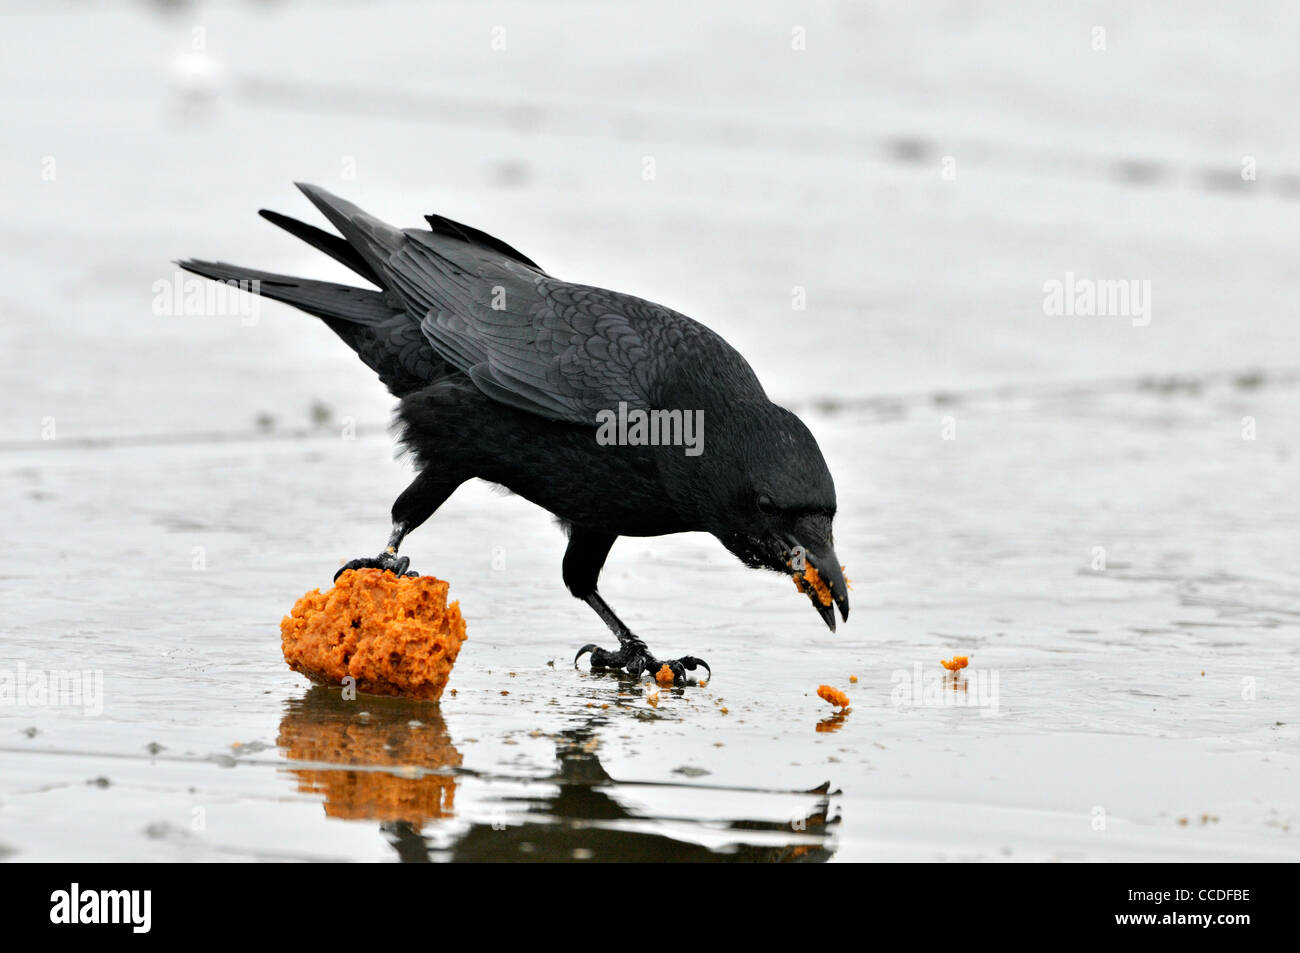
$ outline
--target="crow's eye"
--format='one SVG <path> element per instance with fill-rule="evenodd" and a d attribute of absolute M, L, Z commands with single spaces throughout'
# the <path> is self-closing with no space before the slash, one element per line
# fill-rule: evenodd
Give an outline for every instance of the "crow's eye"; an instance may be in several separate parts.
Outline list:
<path fill-rule="evenodd" d="M 761 494 L 757 500 L 757 505 L 760 510 L 765 513 L 772 513 L 776 511 L 776 506 L 766 494 Z"/>

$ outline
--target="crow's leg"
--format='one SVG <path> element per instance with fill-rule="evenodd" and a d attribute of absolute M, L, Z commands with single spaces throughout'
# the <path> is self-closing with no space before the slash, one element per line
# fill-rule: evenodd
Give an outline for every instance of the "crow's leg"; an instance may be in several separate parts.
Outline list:
<path fill-rule="evenodd" d="M 592 669 L 623 669 L 635 676 L 647 672 L 654 677 L 666 664 L 673 673 L 675 683 L 684 684 L 687 680 L 686 672 L 702 667 L 711 674 L 711 669 L 703 660 L 690 656 L 666 660 L 655 659 L 643 641 L 634 635 L 621 621 L 596 590 L 598 576 L 616 536 L 575 526 L 571 530 L 563 565 L 564 580 L 573 595 L 587 602 L 606 624 L 620 643 L 618 650 L 609 651 L 592 644 L 583 645 L 575 657 L 575 667 L 584 654 L 590 653 Z"/>
<path fill-rule="evenodd" d="M 463 481 L 449 476 L 435 467 L 431 467 L 421 472 L 393 504 L 392 513 L 393 527 L 385 550 L 375 557 L 354 559 L 345 564 L 334 576 L 335 581 L 347 569 L 376 568 L 393 572 L 398 575 L 415 576 L 420 574 L 409 570 L 410 557 L 398 557 L 397 551 L 405 537 L 429 518 Z"/>
<path fill-rule="evenodd" d="M 598 593 L 593 592 L 583 598 L 609 627 L 620 643 L 619 649 L 612 651 L 604 649 L 592 643 L 583 646 L 575 656 L 575 668 L 583 654 L 590 653 L 592 669 L 623 669 L 635 676 L 645 673 L 655 676 L 666 665 L 672 673 L 675 684 L 685 684 L 688 680 L 686 672 L 702 667 L 711 674 L 711 669 L 704 660 L 691 656 L 661 660 L 653 656 L 645 643 L 627 628 Z"/>

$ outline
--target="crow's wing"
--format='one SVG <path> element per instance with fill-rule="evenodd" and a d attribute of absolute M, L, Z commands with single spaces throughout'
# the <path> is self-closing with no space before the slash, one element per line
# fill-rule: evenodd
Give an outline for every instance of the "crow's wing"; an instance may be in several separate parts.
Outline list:
<path fill-rule="evenodd" d="M 681 314 L 636 297 L 553 279 L 522 263 L 461 242 L 451 243 L 436 234 L 410 230 L 407 241 L 382 264 L 383 278 L 411 311 L 424 314 L 420 329 L 439 356 L 468 375 L 483 393 L 498 401 L 548 418 L 581 424 L 595 424 L 597 411 L 616 410 L 621 401 L 635 408 L 663 407 L 665 382 L 682 349 L 729 348 L 708 329 Z"/>
<path fill-rule="evenodd" d="M 765 396 L 748 363 L 716 334 L 684 315 L 632 296 L 555 280 L 514 247 L 481 231 L 436 215 L 426 217 L 431 230 L 395 228 L 320 188 L 300 183 L 300 188 L 340 232 L 350 251 L 331 235 L 300 223 L 278 222 L 372 280 L 378 279 L 385 306 L 408 313 L 435 354 L 470 378 L 482 393 L 500 402 L 555 420 L 594 425 L 597 412 L 616 409 L 620 401 L 636 408 L 691 409 L 708 400 L 726 401 Z"/>

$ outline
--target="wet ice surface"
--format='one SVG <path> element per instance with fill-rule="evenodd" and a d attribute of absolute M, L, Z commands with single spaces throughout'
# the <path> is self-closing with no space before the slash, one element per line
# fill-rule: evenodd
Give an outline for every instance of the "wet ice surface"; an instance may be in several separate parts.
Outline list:
<path fill-rule="evenodd" d="M 180 97 L 173 56 L 190 42 L 191 19 L 154 17 L 146 8 L 10 17 L 31 42 L 5 56 L 5 79 L 44 78 L 2 104 L 17 150 L 6 152 L 0 343 L 9 359 L 0 397 L 4 668 L 103 670 L 103 711 L 0 706 L 0 855 L 21 859 L 1297 859 L 1300 709 L 1295 690 L 1298 530 L 1293 207 L 1275 176 L 1249 194 L 1204 187 L 1205 173 L 1250 151 L 1283 169 L 1295 124 L 1268 121 L 1295 81 L 1283 30 L 1242 22 L 1183 69 L 1197 27 L 1123 19 L 1105 71 L 1061 48 L 1074 25 L 985 11 L 967 20 L 832 7 L 809 27 L 819 55 L 788 63 L 786 14 L 701 25 L 689 6 L 659 5 L 633 29 L 611 12 L 575 7 L 604 42 L 557 60 L 545 48 L 572 42 L 572 21 L 509 5 L 422 31 L 392 29 L 424 6 L 393 4 L 363 18 L 348 4 L 297 17 L 294 7 L 205 11 L 209 55 L 224 68 L 209 97 Z M 601 582 L 609 602 L 659 655 L 702 655 L 717 672 L 708 687 L 661 691 L 570 667 L 577 646 L 610 637 L 559 582 L 563 538 L 543 512 L 477 484 L 464 487 L 403 547 L 418 569 L 450 579 L 471 635 L 440 706 L 371 699 L 346 704 L 283 667 L 277 623 L 299 595 L 384 541 L 389 503 L 409 479 L 384 430 L 390 403 L 365 369 L 313 319 L 267 303 L 256 320 L 154 314 L 152 282 L 172 276 L 167 260 L 187 253 L 325 277 L 334 271 L 251 215 L 260 204 L 307 216 L 289 180 L 311 179 L 403 224 L 434 208 L 498 233 L 558 274 L 642 293 L 708 321 L 748 355 L 774 396 L 799 410 L 820 441 L 840 490 L 837 549 L 855 583 L 852 618 L 832 636 L 787 579 L 745 570 L 706 536 L 619 541 Z M 1153 280 L 1153 323 L 1044 317 L 1041 284 L 1066 273 Z M 838 721 L 814 692 L 825 682 L 849 692 L 853 710 Z M 1166 171 L 1156 184 L 1111 175 L 1137 155 Z M 327 61 L 346 95 L 305 96 Z M 510 57 L 479 43 L 498 19 L 509 26 Z M 355 105 L 388 82 L 407 90 L 380 110 Z M 969 655 L 962 681 L 942 683 L 939 658 Z M 638 68 L 642 39 L 665 51 L 664 69 Z M 956 182 L 935 175 L 939 154 L 959 153 Z M 318 51 L 305 60 L 274 55 L 288 41 Z M 809 311 L 791 315 L 791 287 L 806 287 Z M 109 35 L 117 56 L 88 80 Z M 658 158 L 653 185 L 640 178 L 644 155 Z M 57 159 L 57 179 L 38 180 L 45 155 Z"/>
<path fill-rule="evenodd" d="M 384 437 L 257 440 L 229 445 L 34 451 L 6 455 L 3 492 L 16 501 L 16 539 L 36 539 L 72 500 L 82 518 L 77 550 L 58 546 L 37 566 L 17 552 L 5 556 L 9 642 L 29 667 L 104 669 L 105 709 L 98 718 L 60 709 L 29 709 L 4 717 L 3 842 L 28 858 L 767 858 L 1296 858 L 1298 709 L 1293 690 L 1297 591 L 1290 550 L 1300 513 L 1290 496 L 1295 439 L 1244 442 L 1236 431 L 1245 409 L 1278 420 L 1297 397 L 1290 383 L 1243 389 L 1228 383 L 1195 395 L 1150 392 L 979 399 L 939 408 L 958 419 L 956 440 L 942 440 L 938 410 L 929 402 L 901 403 L 891 415 L 809 413 L 843 483 L 838 545 L 856 585 L 851 620 L 831 636 L 786 579 L 744 570 L 707 537 L 620 541 L 602 587 L 627 620 L 658 651 L 706 656 L 717 672 L 708 686 L 656 691 L 630 679 L 573 671 L 575 647 L 601 634 L 599 621 L 558 584 L 562 537 L 530 504 L 468 485 L 407 546 L 417 568 L 451 578 L 471 633 L 440 706 L 370 698 L 345 703 L 283 668 L 276 623 L 295 598 L 353 552 L 368 552 L 385 495 L 401 482 Z M 837 723 L 814 690 L 825 682 L 849 691 L 853 709 Z M 966 678 L 940 685 L 939 657 L 970 656 Z M 917 665 L 923 673 L 920 697 L 900 695 L 900 677 L 910 688 Z"/>

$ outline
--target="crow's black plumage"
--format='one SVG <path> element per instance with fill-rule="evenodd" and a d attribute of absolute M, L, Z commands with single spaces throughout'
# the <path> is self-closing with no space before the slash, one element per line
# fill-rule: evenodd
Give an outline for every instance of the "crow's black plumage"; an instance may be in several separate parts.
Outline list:
<path fill-rule="evenodd" d="M 655 671 L 662 664 L 617 618 L 597 592 L 597 576 L 616 537 L 709 531 L 746 564 L 792 575 L 807 561 L 828 585 L 835 605 L 824 604 L 810 585 L 809 598 L 833 631 L 836 605 L 846 620 L 849 606 L 845 581 L 833 549 L 834 485 L 816 441 L 795 415 L 770 402 L 745 359 L 717 334 L 686 316 L 636 297 L 555 279 L 524 255 L 498 239 L 440 216 L 427 216 L 428 229 L 395 229 L 316 186 L 299 186 L 340 234 L 336 235 L 271 211 L 260 214 L 329 255 L 375 286 L 375 290 L 283 276 L 218 262 L 182 261 L 181 267 L 214 280 L 248 282 L 247 288 L 321 317 L 398 396 L 402 440 L 415 457 L 420 473 L 393 505 L 393 530 L 386 553 L 347 564 L 405 570 L 409 562 L 395 556 L 403 538 L 430 517 L 461 483 L 475 477 L 501 485 L 557 515 L 570 535 L 562 575 L 572 594 L 590 604 L 620 640 L 617 652 L 586 645 L 594 666 Z M 675 423 L 676 443 L 638 443 L 648 432 L 614 426 L 615 419 Z M 686 657 L 666 662 L 680 679 L 701 660 Z M 682 430 L 682 421 L 703 423 L 698 435 Z"/>

